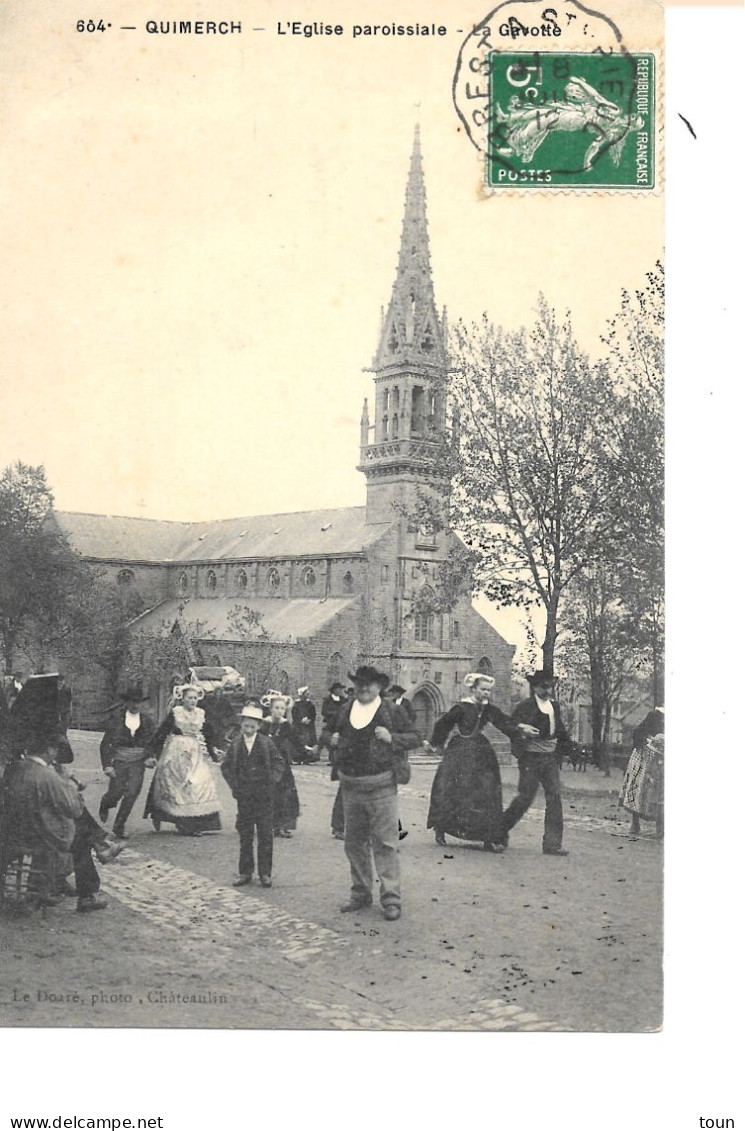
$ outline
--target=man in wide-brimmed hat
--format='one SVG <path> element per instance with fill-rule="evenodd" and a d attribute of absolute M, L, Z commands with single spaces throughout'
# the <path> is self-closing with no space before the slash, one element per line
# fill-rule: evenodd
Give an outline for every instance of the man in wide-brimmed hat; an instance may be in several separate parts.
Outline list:
<path fill-rule="evenodd" d="M 559 765 L 563 750 L 570 740 L 561 718 L 558 702 L 553 698 L 555 681 L 551 672 L 541 668 L 528 677 L 531 693 L 528 698 L 520 702 L 512 713 L 512 723 L 527 724 L 538 731 L 537 735 L 512 740 L 512 751 L 518 762 L 519 771 L 518 792 L 503 815 L 502 832 L 505 837 L 531 805 L 540 785 L 544 790 L 545 806 L 543 854 L 555 856 L 566 856 L 569 852 L 562 847 L 563 829 L 563 817 Z"/>
<path fill-rule="evenodd" d="M 352 882 L 350 899 L 342 906 L 341 911 L 352 912 L 370 905 L 373 899 L 373 861 L 380 881 L 380 900 L 386 920 L 397 920 L 401 913 L 401 886 L 398 847 L 399 824 L 397 800 L 397 782 L 401 779 L 407 751 L 421 745 L 421 738 L 395 705 L 381 697 L 390 681 L 387 675 L 370 665 L 361 665 L 349 678 L 354 682 L 355 698 L 341 711 L 332 741 L 335 768 L 341 783 L 343 801 L 345 850 L 350 864 Z"/>
<path fill-rule="evenodd" d="M 113 826 L 114 835 L 121 839 L 127 839 L 126 822 L 141 791 L 146 767 L 155 765 L 155 759 L 146 756 L 145 748 L 155 733 L 154 721 L 140 708 L 148 699 L 140 684 L 129 684 L 120 696 L 120 703 L 114 710 L 103 736 L 100 746 L 100 755 L 104 772 L 109 779 L 108 788 L 100 802 L 99 819 L 105 823 L 110 809 L 119 806 Z"/>

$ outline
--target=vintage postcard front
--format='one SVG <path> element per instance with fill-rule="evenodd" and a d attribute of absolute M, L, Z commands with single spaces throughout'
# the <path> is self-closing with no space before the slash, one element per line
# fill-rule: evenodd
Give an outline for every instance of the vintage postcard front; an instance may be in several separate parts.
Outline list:
<path fill-rule="evenodd" d="M 7 1027 L 654 1032 L 662 1026 L 662 874 L 664 787 L 662 9 L 650 0 L 611 0 L 599 11 L 576 0 L 373 4 L 367 0 L 118 4 L 27 1 L 1 8 L 3 322 L 7 372 L 0 475 L 1 1025 Z"/>

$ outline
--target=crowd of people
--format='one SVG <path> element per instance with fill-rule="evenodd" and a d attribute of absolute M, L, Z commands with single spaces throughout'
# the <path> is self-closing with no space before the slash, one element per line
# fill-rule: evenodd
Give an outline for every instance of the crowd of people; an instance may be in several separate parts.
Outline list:
<path fill-rule="evenodd" d="M 399 844 L 407 834 L 398 818 L 398 786 L 410 780 L 409 752 L 424 747 L 441 755 L 432 786 L 427 823 L 438 846 L 447 846 L 446 836 L 479 843 L 490 853 L 505 853 L 511 832 L 533 802 L 540 786 L 546 796 L 542 853 L 565 857 L 559 761 L 570 742 L 549 671 L 539 670 L 529 677 L 529 695 L 508 715 L 491 701 L 494 678 L 479 672 L 466 675 L 463 698 L 437 720 L 430 743 L 418 732 L 414 712 L 403 688 L 370 664 L 349 673 L 350 687 L 334 682 L 321 707 L 321 733 L 307 687 L 299 688 L 295 699 L 274 690 L 237 708 L 218 694 L 205 704 L 203 687 L 188 681 L 175 684 L 164 718 L 157 726 L 146 709 L 147 697 L 140 685 L 127 686 L 111 710 L 99 748 L 106 783 L 96 820 L 84 804 L 83 787 L 69 770 L 74 754 L 64 732 L 69 702 L 58 675 L 35 676 L 17 688 L 8 712 L 13 721 L 14 744 L 3 782 L 0 838 L 5 868 L 16 854 L 35 858 L 39 900 L 49 904 L 75 894 L 80 912 L 105 908 L 95 862 L 112 863 L 128 839 L 127 822 L 142 791 L 147 768 L 154 770 L 143 810 L 156 832 L 169 823 L 180 836 L 197 837 L 220 831 L 221 815 L 213 769 L 219 769 L 236 803 L 239 853 L 236 888 L 257 882 L 271 888 L 275 839 L 294 836 L 301 808 L 292 766 L 318 761 L 325 750 L 338 788 L 331 816 L 332 835 L 343 840 L 350 870 L 350 894 L 340 911 L 357 911 L 373 903 L 376 875 L 384 919 L 399 919 L 402 899 Z M 656 708 L 638 729 L 618 802 L 632 813 L 632 834 L 638 834 L 641 820 L 653 820 L 662 836 L 662 776 L 664 711 Z M 485 730 L 489 724 L 508 736 L 519 770 L 517 794 L 504 810 L 499 760 Z M 112 833 L 105 829 L 113 812 Z"/>

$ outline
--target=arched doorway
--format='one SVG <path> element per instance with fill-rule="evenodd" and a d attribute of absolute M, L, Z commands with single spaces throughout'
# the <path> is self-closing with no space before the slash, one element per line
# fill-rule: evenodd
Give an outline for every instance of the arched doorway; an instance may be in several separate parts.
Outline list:
<path fill-rule="evenodd" d="M 444 703 L 441 693 L 435 684 L 426 682 L 419 685 L 407 696 L 410 700 L 415 713 L 416 727 L 423 739 L 430 739 L 436 718 L 444 712 Z"/>

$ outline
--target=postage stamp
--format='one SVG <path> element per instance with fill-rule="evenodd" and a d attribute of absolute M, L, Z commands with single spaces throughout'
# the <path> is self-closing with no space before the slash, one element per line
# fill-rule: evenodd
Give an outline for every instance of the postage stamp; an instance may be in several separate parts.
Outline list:
<path fill-rule="evenodd" d="M 653 189 L 655 185 L 655 59 L 653 54 L 578 52 L 564 53 L 494 52 L 490 55 L 488 143 L 486 154 L 487 183 L 490 187 L 513 186 L 566 186 Z"/>
<path fill-rule="evenodd" d="M 658 94 L 660 36 L 654 20 L 635 22 L 626 10 L 619 10 L 620 22 L 575 0 L 556 0 L 547 8 L 544 0 L 503 0 L 467 34 L 459 52 L 453 82 L 453 100 L 462 128 L 473 145 L 484 155 L 484 181 L 486 188 L 519 191 L 523 189 L 660 192 L 660 108 Z"/>

